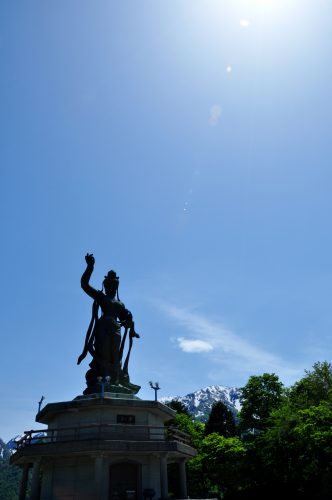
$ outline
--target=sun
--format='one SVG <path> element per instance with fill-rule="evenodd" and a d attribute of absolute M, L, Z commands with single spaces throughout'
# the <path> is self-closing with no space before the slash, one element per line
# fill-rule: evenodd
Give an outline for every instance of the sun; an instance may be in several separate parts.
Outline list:
<path fill-rule="evenodd" d="M 292 4 L 297 2 L 286 0 L 205 0 L 204 6 L 213 13 L 221 13 L 226 11 L 232 13 L 240 19 L 249 19 L 250 17 L 254 17 L 261 14 L 267 14 L 276 15 L 281 12 L 285 13 L 290 11 L 292 8 Z"/>

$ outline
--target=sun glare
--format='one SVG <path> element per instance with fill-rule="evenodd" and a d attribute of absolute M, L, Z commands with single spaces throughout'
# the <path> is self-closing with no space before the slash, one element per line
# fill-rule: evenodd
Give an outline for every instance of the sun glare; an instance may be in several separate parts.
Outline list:
<path fill-rule="evenodd" d="M 208 36 L 218 31 L 223 34 L 228 30 L 236 29 L 237 26 L 244 31 L 248 30 L 253 38 L 257 33 L 270 35 L 274 30 L 278 31 L 278 26 L 293 17 L 295 12 L 300 8 L 303 9 L 299 0 L 205 0 L 195 2 L 193 10 L 197 24 L 201 27 Z"/>
<path fill-rule="evenodd" d="M 222 12 L 226 9 L 238 17 L 240 21 L 246 21 L 252 17 L 262 14 L 276 14 L 279 12 L 291 11 L 291 7 L 294 2 L 287 0 L 206 0 L 204 3 L 204 8 L 212 13 Z"/>

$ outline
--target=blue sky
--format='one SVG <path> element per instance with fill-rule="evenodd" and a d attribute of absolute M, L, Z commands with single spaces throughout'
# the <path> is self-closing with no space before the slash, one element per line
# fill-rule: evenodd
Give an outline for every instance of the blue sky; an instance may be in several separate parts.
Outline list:
<path fill-rule="evenodd" d="M 153 0 L 28 2 L 2 1 L 0 7 L 1 123 L 1 290 L 0 437 L 6 439 L 38 425 L 33 421 L 41 395 L 49 402 L 68 400 L 83 392 L 88 360 L 76 365 L 90 317 L 91 300 L 81 291 L 79 281 L 85 266 L 84 255 L 92 251 L 97 259 L 92 282 L 98 289 L 107 270 L 115 269 L 120 277 L 120 298 L 132 312 L 141 338 L 135 342 L 130 371 L 132 382 L 141 385 L 140 398 L 154 398 L 147 381 L 158 381 L 162 388 L 158 395 L 184 394 L 210 384 L 243 386 L 251 375 L 274 371 L 287 386 L 300 378 L 316 361 L 331 360 L 332 294 L 331 182 L 332 77 L 330 24 L 332 5 L 328 0 Z"/>

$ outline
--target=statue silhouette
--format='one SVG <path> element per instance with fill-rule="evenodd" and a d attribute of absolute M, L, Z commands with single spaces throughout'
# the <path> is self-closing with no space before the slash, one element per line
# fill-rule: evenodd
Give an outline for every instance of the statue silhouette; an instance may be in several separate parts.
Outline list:
<path fill-rule="evenodd" d="M 87 389 L 83 392 L 86 394 L 100 392 L 100 380 L 103 380 L 105 391 L 137 393 L 140 387 L 129 382 L 128 366 L 134 337 L 139 338 L 135 330 L 133 318 L 131 312 L 125 308 L 124 304 L 120 301 L 118 296 L 119 278 L 113 270 L 108 272 L 103 282 L 103 290 L 97 290 L 91 286 L 89 282 L 94 269 L 95 259 L 93 254 L 87 254 L 85 258 L 87 266 L 81 278 L 81 288 L 93 299 L 92 316 L 86 336 L 83 350 L 76 364 L 80 364 L 89 351 L 93 359 L 90 363 L 90 368 L 86 374 Z M 122 360 L 125 343 L 129 333 L 129 346 L 127 356 L 122 367 Z M 121 338 L 121 327 L 124 327 L 124 334 Z M 99 308 L 102 312 L 99 317 Z"/>

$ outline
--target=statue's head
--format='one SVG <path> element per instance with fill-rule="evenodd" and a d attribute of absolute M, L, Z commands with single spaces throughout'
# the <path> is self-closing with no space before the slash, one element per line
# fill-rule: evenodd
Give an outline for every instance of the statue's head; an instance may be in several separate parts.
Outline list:
<path fill-rule="evenodd" d="M 111 270 L 107 274 L 104 278 L 103 285 L 106 295 L 109 295 L 114 297 L 117 292 L 119 284 L 119 278 L 116 274 L 115 271 Z"/>

